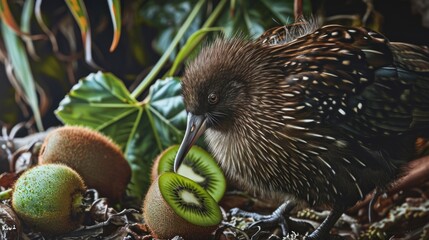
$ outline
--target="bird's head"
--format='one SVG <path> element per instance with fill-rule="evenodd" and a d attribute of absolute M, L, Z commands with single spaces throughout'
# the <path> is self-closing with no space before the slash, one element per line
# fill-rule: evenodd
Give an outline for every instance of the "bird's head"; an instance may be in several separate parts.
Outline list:
<path fill-rule="evenodd" d="M 174 169 L 177 170 L 186 154 L 194 143 L 204 132 L 208 128 L 219 131 L 230 131 L 235 124 L 239 124 L 238 120 L 249 104 L 255 104 L 255 95 L 251 93 L 257 91 L 257 80 L 269 81 L 271 74 L 278 74 L 273 68 L 272 59 L 266 51 L 263 46 L 256 42 L 242 39 L 218 39 L 208 46 L 202 49 L 199 55 L 187 66 L 182 81 L 182 91 L 187 112 L 188 112 L 187 123 L 187 127 L 184 138 L 175 159 Z"/>

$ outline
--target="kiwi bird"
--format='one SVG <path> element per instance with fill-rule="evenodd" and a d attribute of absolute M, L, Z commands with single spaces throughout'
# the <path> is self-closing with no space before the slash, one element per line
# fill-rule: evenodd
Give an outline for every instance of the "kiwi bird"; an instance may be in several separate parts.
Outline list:
<path fill-rule="evenodd" d="M 187 127 L 184 138 L 175 160 L 175 170 L 179 166 L 190 147 L 204 133 L 209 148 L 228 178 L 237 183 L 245 190 L 266 197 L 279 197 L 307 202 L 311 206 L 331 207 L 332 211 L 324 221 L 307 239 L 323 239 L 329 237 L 329 232 L 342 213 L 374 189 L 384 189 L 404 172 L 404 164 L 413 159 L 416 138 L 429 136 L 429 48 L 405 43 L 391 42 L 381 34 L 368 29 L 333 25 L 318 27 L 312 22 L 301 22 L 289 26 L 279 27 L 268 31 L 256 40 L 240 38 L 219 38 L 201 50 L 200 54 L 186 67 L 182 82 L 182 91 L 187 113 Z"/>

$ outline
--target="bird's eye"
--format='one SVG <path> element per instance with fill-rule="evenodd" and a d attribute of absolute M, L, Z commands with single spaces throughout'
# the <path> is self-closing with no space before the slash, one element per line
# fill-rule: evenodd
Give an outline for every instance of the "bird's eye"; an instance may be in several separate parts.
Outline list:
<path fill-rule="evenodd" d="M 208 103 L 212 105 L 217 104 L 219 99 L 217 94 L 213 93 L 211 93 L 208 97 Z"/>

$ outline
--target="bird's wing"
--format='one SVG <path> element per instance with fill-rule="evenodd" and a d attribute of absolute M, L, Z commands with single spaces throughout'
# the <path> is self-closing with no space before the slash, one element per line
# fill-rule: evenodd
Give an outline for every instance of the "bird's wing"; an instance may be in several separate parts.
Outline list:
<path fill-rule="evenodd" d="M 404 43 L 398 43 L 394 42 L 389 46 L 393 54 L 395 69 L 390 69 L 390 75 L 392 78 L 396 78 L 402 81 L 407 82 L 412 85 L 411 92 L 412 96 L 410 96 L 413 106 L 413 126 L 419 129 L 429 129 L 429 49 L 426 47 L 422 47 Z"/>
<path fill-rule="evenodd" d="M 429 129 L 429 80 L 428 65 L 429 54 L 427 49 L 421 47 L 396 43 L 390 43 L 380 34 L 360 28 L 349 28 L 338 26 L 326 26 L 310 34 L 284 44 L 270 45 L 273 53 L 277 55 L 284 71 L 287 81 L 296 95 L 305 107 L 302 111 L 308 111 L 322 123 L 334 124 L 363 138 L 370 137 L 376 137 L 401 134 L 412 129 Z"/>

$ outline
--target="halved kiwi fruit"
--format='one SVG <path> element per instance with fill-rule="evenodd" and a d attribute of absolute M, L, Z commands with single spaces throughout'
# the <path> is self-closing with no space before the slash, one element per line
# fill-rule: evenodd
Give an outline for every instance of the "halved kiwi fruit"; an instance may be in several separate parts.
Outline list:
<path fill-rule="evenodd" d="M 77 172 L 67 166 L 58 164 L 48 164 L 37 166 L 25 171 L 18 179 L 14 185 L 12 197 L 12 206 L 17 215 L 27 224 L 37 230 L 49 235 L 56 235 L 65 233 L 74 230 L 80 226 L 83 221 L 84 211 L 83 199 L 86 188 L 82 179 Z"/>
<path fill-rule="evenodd" d="M 179 174 L 193 180 L 201 186 L 218 202 L 223 197 L 226 187 L 226 181 L 223 173 L 212 156 L 206 151 L 200 147 L 193 145 L 187 154 L 177 172 Z M 152 174 L 151 176 L 152 180 L 156 179 L 161 173 L 168 172 L 173 172 L 173 168 L 174 160 L 179 148 L 179 145 L 173 145 L 162 152 L 155 160 L 152 169 Z"/>
<path fill-rule="evenodd" d="M 170 239 L 177 235 L 181 236 L 185 239 L 207 239 L 217 227 L 222 220 L 222 216 L 220 208 L 215 200 L 199 185 L 190 179 L 175 173 L 169 172 L 163 173 L 153 182 L 146 195 L 143 207 L 143 215 L 146 223 L 151 230 L 153 237 L 164 239 Z"/>

